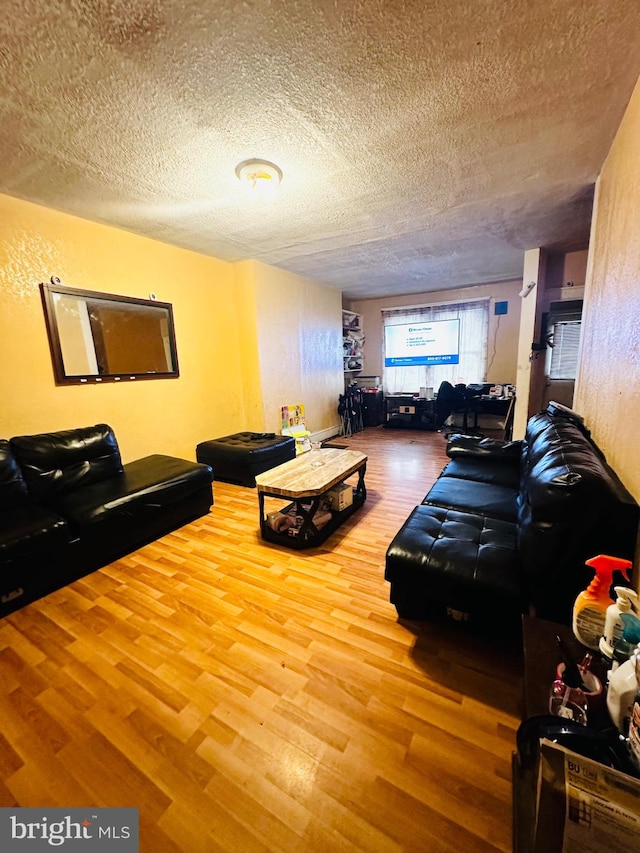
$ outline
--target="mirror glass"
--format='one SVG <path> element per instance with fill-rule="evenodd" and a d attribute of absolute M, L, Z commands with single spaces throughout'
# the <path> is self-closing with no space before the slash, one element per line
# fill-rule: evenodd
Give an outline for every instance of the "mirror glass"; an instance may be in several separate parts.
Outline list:
<path fill-rule="evenodd" d="M 174 378 L 179 375 L 172 308 L 172 304 L 64 287 L 56 277 L 52 277 L 51 283 L 40 284 L 56 380 L 57 384 L 76 384 L 94 382 L 145 379 Z"/>

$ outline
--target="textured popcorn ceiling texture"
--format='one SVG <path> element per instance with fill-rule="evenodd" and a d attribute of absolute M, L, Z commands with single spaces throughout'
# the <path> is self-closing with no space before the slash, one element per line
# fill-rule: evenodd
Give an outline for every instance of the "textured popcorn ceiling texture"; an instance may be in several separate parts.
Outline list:
<path fill-rule="evenodd" d="M 257 3 L 225 0 L 26 0 L 1 3 L 0 192 L 228 260 L 254 258 L 323 282 L 357 298 L 425 291 L 522 276 L 523 250 L 541 245 L 572 249 L 587 245 L 593 187 L 640 71 L 640 19 L 637 0 L 404 0 L 266 0 Z M 233 169 L 250 156 L 277 162 L 285 175 L 275 203 L 252 204 L 242 193 Z"/>

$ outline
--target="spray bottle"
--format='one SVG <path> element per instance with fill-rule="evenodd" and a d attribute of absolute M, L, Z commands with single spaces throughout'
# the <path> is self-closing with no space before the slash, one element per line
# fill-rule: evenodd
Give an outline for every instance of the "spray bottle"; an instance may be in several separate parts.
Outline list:
<path fill-rule="evenodd" d="M 621 571 L 626 580 L 629 581 L 629 570 L 632 565 L 631 561 L 607 555 L 599 555 L 586 561 L 586 565 L 594 568 L 596 573 L 588 588 L 579 594 L 574 604 L 572 626 L 575 638 L 585 646 L 595 651 L 599 651 L 599 642 L 604 632 L 607 607 L 614 603 L 610 596 L 613 572 L 617 570 Z"/>
<path fill-rule="evenodd" d="M 623 630 L 623 621 L 621 617 L 622 613 L 630 613 L 635 615 L 639 612 L 640 602 L 636 591 L 627 587 L 615 586 L 614 591 L 617 597 L 616 601 L 607 608 L 605 622 L 604 633 L 599 642 L 599 650 L 606 659 L 613 660 L 614 652 L 622 638 Z"/>

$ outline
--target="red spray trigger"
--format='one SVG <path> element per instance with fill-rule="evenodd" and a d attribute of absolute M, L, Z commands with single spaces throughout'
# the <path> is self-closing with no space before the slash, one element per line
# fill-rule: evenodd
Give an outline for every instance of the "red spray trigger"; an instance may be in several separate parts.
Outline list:
<path fill-rule="evenodd" d="M 630 581 L 630 570 L 632 566 L 632 562 L 628 560 L 608 555 L 598 555 L 584 562 L 585 564 L 595 569 L 596 573 L 594 577 L 586 591 L 589 596 L 600 599 L 605 598 L 609 599 L 609 591 L 613 581 L 613 572 L 617 570 L 621 572 L 626 580 Z"/>

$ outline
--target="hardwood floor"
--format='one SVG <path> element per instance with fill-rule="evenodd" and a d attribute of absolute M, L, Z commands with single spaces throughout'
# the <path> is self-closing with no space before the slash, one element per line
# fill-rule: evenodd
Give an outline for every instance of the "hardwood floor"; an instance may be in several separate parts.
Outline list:
<path fill-rule="evenodd" d="M 370 428 L 340 442 L 368 454 L 367 503 L 319 548 L 298 552 L 260 541 L 256 490 L 220 483 L 214 485 L 215 504 L 209 515 L 0 621 L 0 806 L 138 806 L 141 851 L 234 851 L 482 851 L 511 850 L 511 753 L 514 747 L 521 687 L 520 652 L 469 636 L 459 625 L 399 623 L 383 577 L 385 549 L 413 507 L 420 502 L 446 461 L 442 434 Z"/>

